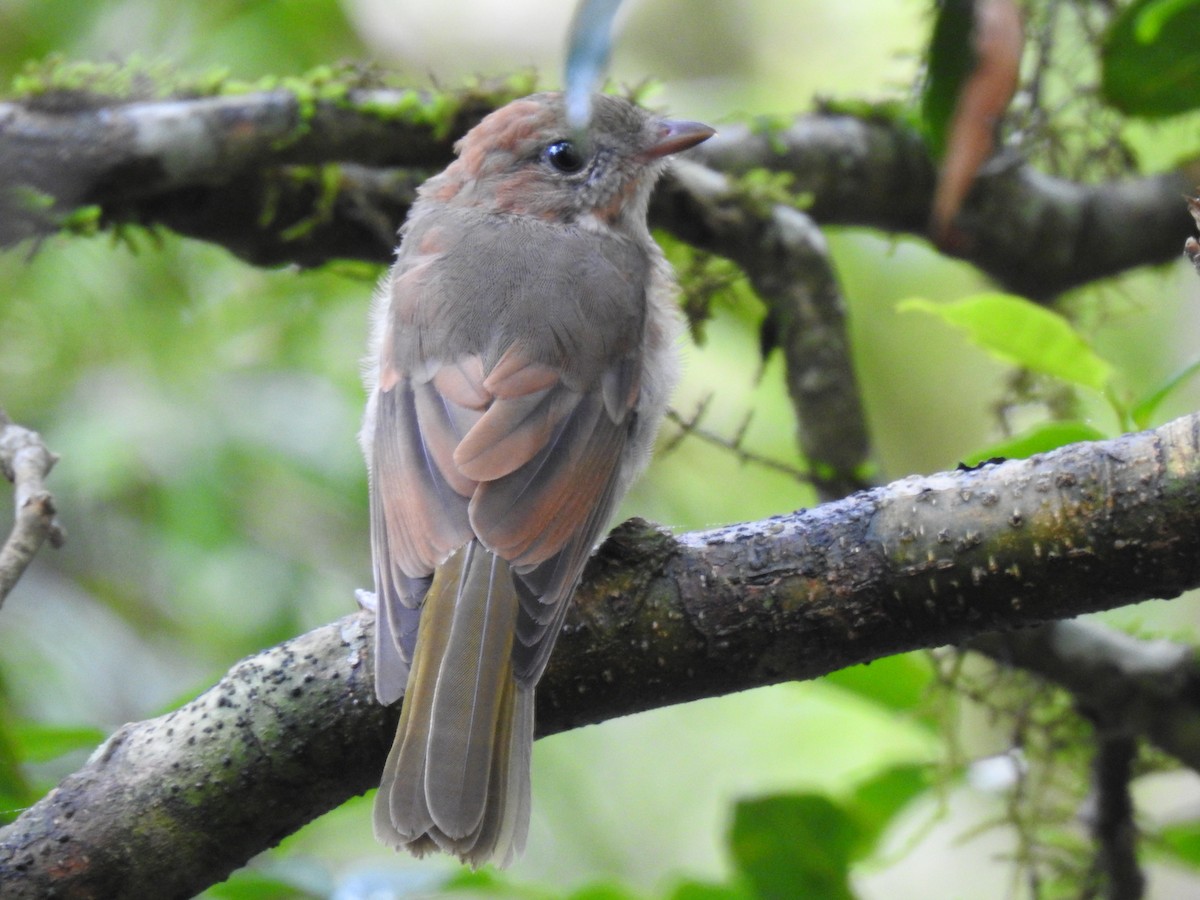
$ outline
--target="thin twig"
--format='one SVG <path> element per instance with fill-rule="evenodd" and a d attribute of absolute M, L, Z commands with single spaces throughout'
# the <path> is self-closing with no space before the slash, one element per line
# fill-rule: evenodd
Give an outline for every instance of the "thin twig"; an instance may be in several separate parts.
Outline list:
<path fill-rule="evenodd" d="M 668 410 L 667 419 L 680 428 L 680 432 L 668 440 L 659 455 L 671 452 L 687 437 L 691 436 L 730 452 L 743 464 L 751 463 L 782 474 L 801 482 L 811 483 L 813 477 L 806 471 L 747 449 L 742 445 L 750 422 L 751 414 L 747 414 L 730 439 L 700 426 L 699 422 L 707 410 L 711 399 L 711 394 L 702 400 L 691 417 L 685 417 L 676 410 Z"/>

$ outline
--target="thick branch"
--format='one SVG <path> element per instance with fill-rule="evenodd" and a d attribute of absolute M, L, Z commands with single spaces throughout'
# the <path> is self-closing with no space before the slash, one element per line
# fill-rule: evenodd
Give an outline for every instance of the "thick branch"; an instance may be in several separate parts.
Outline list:
<path fill-rule="evenodd" d="M 415 91 L 348 90 L 334 99 L 302 101 L 291 91 L 282 90 L 232 96 L 121 103 L 80 94 L 43 96 L 26 103 L 0 103 L 0 186 L 10 191 L 18 186 L 50 196 L 62 210 L 85 204 L 127 206 L 182 190 L 226 187 L 248 172 L 286 165 L 310 165 L 343 161 L 372 166 L 439 167 L 450 157 L 453 139 L 510 96 L 499 92 L 486 97 L 469 91 L 435 97 Z M 0 223 L 0 246 L 41 230 L 28 215 Z M 254 217 L 243 224 L 252 228 L 259 223 Z"/>
<path fill-rule="evenodd" d="M 805 512 L 671 539 L 641 522 L 618 529 L 589 566 L 574 618 L 566 628 L 538 696 L 541 734 L 660 706 L 792 679 L 812 678 L 844 666 L 911 649 L 954 643 L 976 634 L 1178 593 L 1200 584 L 1200 415 L 1160 429 L 975 470 L 908 479 Z M 398 711 L 378 709 L 372 698 L 368 629 L 363 616 L 352 616 L 242 662 L 213 689 L 170 716 L 124 727 L 77 773 L 0 834 L 0 893 L 6 897 L 81 896 L 185 896 L 214 881 L 316 815 L 375 783 Z"/>
<path fill-rule="evenodd" d="M 977 181 L 956 224 L 964 240 L 959 255 L 1008 287 L 1033 298 L 1049 298 L 1070 289 L 1135 267 L 1169 261 L 1191 229 L 1180 197 L 1192 191 L 1199 173 L 1191 169 L 1092 185 L 1051 177 L 1013 159 L 1006 165 L 993 165 Z M 887 119 L 872 120 L 844 115 L 803 116 L 783 130 L 756 133 L 744 127 L 727 128 L 693 152 L 691 158 L 734 175 L 759 167 L 795 174 L 794 189 L 812 196 L 811 216 L 822 224 L 856 225 L 921 235 L 926 233 L 935 180 L 934 164 L 917 134 Z"/>
<path fill-rule="evenodd" d="M 362 238 L 364 216 L 392 224 L 375 232 L 393 232 L 403 215 L 392 177 L 351 179 L 352 203 L 338 203 L 289 182 L 281 167 L 330 163 L 414 168 L 419 173 L 446 164 L 453 138 L 508 95 L 468 91 L 425 96 L 413 91 L 348 91 L 332 100 L 301 101 L 285 90 L 237 96 L 125 104 L 78 96 L 0 105 L 0 247 L 57 230 L 73 208 L 98 204 L 106 222 L 166 223 L 177 230 L 219 242 L 261 264 L 290 260 L 310 265 L 341 256 L 386 261 L 392 242 Z M 958 223 L 965 237 L 963 256 L 1008 286 L 1035 297 L 1049 297 L 1074 286 L 1134 267 L 1169 260 L 1190 228 L 1179 197 L 1192 188 L 1196 174 L 1182 172 L 1096 185 L 1082 185 L 1047 176 L 1015 163 L 980 179 Z M 802 117 L 786 128 L 753 130 L 731 125 L 691 157 L 733 175 L 761 166 L 794 174 L 796 191 L 811 197 L 810 215 L 818 223 L 862 226 L 925 235 L 934 183 L 934 166 L 919 136 L 896 120 L 821 113 Z M 250 198 L 282 197 L 310 203 L 295 219 L 280 215 L 270 202 L 245 211 Z M 676 230 L 688 225 L 660 208 L 655 223 Z M 297 222 L 320 227 L 312 242 L 296 237 Z M 242 212 L 214 228 L 214 218 L 227 204 Z M 409 185 L 420 176 L 406 173 L 398 180 Z"/>

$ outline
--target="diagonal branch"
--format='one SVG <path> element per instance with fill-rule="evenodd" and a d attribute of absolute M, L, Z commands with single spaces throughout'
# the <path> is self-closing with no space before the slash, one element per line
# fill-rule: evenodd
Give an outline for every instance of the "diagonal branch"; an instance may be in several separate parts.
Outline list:
<path fill-rule="evenodd" d="M 806 679 L 881 656 L 1155 597 L 1171 597 L 1200 584 L 1200 415 L 1155 430 L 974 470 L 910 478 L 808 511 L 674 538 L 636 521 L 616 530 L 589 566 L 576 605 L 539 693 L 539 731 L 544 734 L 656 707 L 792 679 Z M 398 711 L 381 709 L 373 702 L 368 620 L 357 614 L 240 662 L 211 690 L 171 715 L 121 728 L 82 768 L 0 834 L 0 895 L 14 898 L 56 896 L 186 896 L 217 880 L 310 819 L 375 783 Z M 1198 754 L 1195 734 L 1180 733 L 1178 755 Z"/>
<path fill-rule="evenodd" d="M 844 303 L 824 237 L 809 215 L 782 203 L 761 204 L 743 196 L 731 178 L 686 160 L 678 160 L 665 187 L 656 194 L 655 209 L 677 237 L 704 250 L 730 258 L 745 272 L 756 292 L 767 305 L 772 338 L 785 356 L 787 385 L 797 419 L 799 443 L 820 500 L 832 500 L 868 485 L 863 473 L 869 456 L 869 437 L 857 379 L 854 372 Z"/>

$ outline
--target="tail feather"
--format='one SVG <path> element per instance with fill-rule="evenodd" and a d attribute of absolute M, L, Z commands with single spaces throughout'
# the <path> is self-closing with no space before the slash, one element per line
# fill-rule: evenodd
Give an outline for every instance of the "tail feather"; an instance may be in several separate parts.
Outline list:
<path fill-rule="evenodd" d="M 513 726 L 506 744 L 498 741 L 493 762 L 487 807 L 473 844 L 464 859 L 474 865 L 490 862 L 504 868 L 523 852 L 529 828 L 531 796 L 530 783 L 534 698 L 534 691 L 514 684 L 514 689 L 506 692 L 503 716 L 511 716 Z"/>
<path fill-rule="evenodd" d="M 429 738 L 430 717 L 422 714 L 433 702 L 438 662 L 444 655 L 453 608 L 444 604 L 428 607 L 423 616 L 428 621 L 427 638 L 420 643 L 411 663 L 406 692 L 396 736 L 384 768 L 381 786 L 374 807 L 374 831 L 380 842 L 399 848 L 420 837 L 433 825 L 424 787 L 424 771 Z M 387 610 L 379 609 L 377 618 L 385 616 Z"/>
<path fill-rule="evenodd" d="M 448 838 L 461 839 L 477 832 L 489 797 L 488 786 L 493 775 L 491 762 L 503 735 L 511 731 L 511 702 L 504 703 L 511 691 L 511 651 L 518 603 L 506 566 L 473 542 L 467 545 L 464 572 L 453 599 L 454 617 L 439 671 L 432 708 L 425 776 L 428 801 L 435 824 Z M 510 707 L 507 721 L 499 721 L 501 706 Z"/>
<path fill-rule="evenodd" d="M 505 797 L 499 807 L 506 812 L 496 846 L 509 848 L 502 864 L 506 865 L 524 850 L 528 834 L 531 816 L 531 787 L 530 780 L 534 734 L 534 701 L 535 695 L 533 687 L 515 686 L 515 708 L 507 764 L 509 776 Z"/>
<path fill-rule="evenodd" d="M 490 861 L 504 865 L 523 849 L 529 818 L 530 762 L 533 733 L 533 692 L 517 685 L 512 673 L 512 644 L 519 604 L 508 565 L 473 542 L 460 549 L 438 570 L 424 602 L 421 625 L 396 738 L 386 765 L 374 815 L 376 836 L 384 843 L 420 854 L 439 847 L 476 866 Z"/>

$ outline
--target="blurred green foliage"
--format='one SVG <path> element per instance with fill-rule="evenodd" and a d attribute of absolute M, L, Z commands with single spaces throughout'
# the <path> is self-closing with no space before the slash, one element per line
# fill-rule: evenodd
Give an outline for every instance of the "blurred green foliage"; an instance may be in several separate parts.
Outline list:
<path fill-rule="evenodd" d="M 955 111 L 960 89 L 976 65 L 976 54 L 972 51 L 964 52 L 964 48 L 970 47 L 975 26 L 976 0 L 941 0 L 937 4 L 927 55 L 926 69 L 921 91 L 921 119 L 925 138 L 936 157 L 941 157 L 945 150 L 945 137 Z"/>
<path fill-rule="evenodd" d="M 157 714 L 201 691 L 240 657 L 354 609 L 353 590 L 369 582 L 365 475 L 355 439 L 363 399 L 358 370 L 376 269 L 331 265 L 319 271 L 253 270 L 218 248 L 130 227 L 115 235 L 65 235 L 0 257 L 0 404 L 64 456 L 50 481 L 70 537 L 62 552 L 44 552 L 0 614 L 0 814 L 14 818 L 121 722 Z M 460 873 L 447 859 L 401 860 L 372 842 L 367 798 L 355 798 L 207 893 L 226 898 L 476 895 L 587 900 L 749 900 L 760 897 L 927 897 L 931 877 L 980 897 L 1005 896 L 1014 844 L 980 823 L 1009 822 L 1020 779 L 983 789 L 964 779 L 969 759 L 1009 751 L 1016 721 L 1037 719 L 1023 706 L 999 714 L 979 695 L 949 702 L 928 656 L 911 654 L 845 670 L 815 684 L 787 685 L 620 720 L 539 742 L 535 750 L 534 820 L 528 855 L 509 873 Z M 979 300 L 989 288 L 969 267 L 937 257 L 922 242 L 833 229 L 829 244 L 848 300 L 855 352 L 883 478 L 949 467 L 978 453 L 1015 456 L 1162 420 L 1200 406 L 1194 372 L 1200 322 L 1194 274 L 1184 268 L 1133 275 L 1065 298 L 1070 321 L 1012 298 Z M 555 64 L 562 32 L 557 4 L 533 2 L 471 7 L 332 0 L 8 0 L 0 5 L 0 76 L 8 83 L 49 53 L 104 63 L 139 56 L 200 80 L 286 78 L 345 59 L 386 64 L 413 79 L 457 77 L 479 63 L 479 33 L 504 62 L 488 76 Z M 702 119 L 803 111 L 813 93 L 907 104 L 933 20 L 920 0 L 804 5 L 772 0 L 744 6 L 664 0 L 633 9 L 614 50 L 617 80 L 662 79 L 653 101 Z M 736 271 L 666 242 L 686 281 L 714 301 L 697 325 L 676 407 L 686 414 L 707 398 L 704 427 L 731 436 L 751 412 L 745 442 L 756 452 L 800 467 L 778 354 L 762 362 L 758 335 L 764 312 Z M 743 466 L 720 449 L 687 439 L 658 459 L 621 509 L 682 530 L 762 517 L 814 502 L 807 485 L 776 471 Z M 1106 95 L 1129 114 L 1161 116 L 1173 85 L 1155 53 L 1191 66 L 1200 41 L 1179 42 L 1196 3 L 1136 3 L 1116 20 L 1102 59 Z M 1194 612 L 1177 601 L 1123 620 L 1194 635 Z M 1176 825 L 1162 841 L 1162 855 L 1195 867 L 1197 843 L 1191 825 Z M 1141 139 L 1159 155 L 1195 154 L 1195 133 Z M 768 178 L 756 185 L 766 203 L 788 195 L 786 179 Z M 916 295 L 931 316 L 900 315 L 898 302 Z M 944 34 L 939 53 L 951 71 L 963 61 Z M 1071 769 L 1061 796 L 1075 797 L 1084 777 Z M 1057 415 L 1066 390 L 1072 418 Z M 961 843 L 938 844 L 939 828 Z"/>
<path fill-rule="evenodd" d="M 1102 89 L 1107 102 L 1127 115 L 1159 118 L 1196 109 L 1200 104 L 1196 89 L 1200 73 L 1200 3 L 1195 0 L 1137 0 L 1126 7 L 1107 33 L 1104 44 Z"/>

